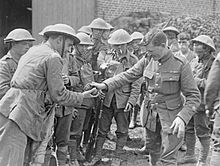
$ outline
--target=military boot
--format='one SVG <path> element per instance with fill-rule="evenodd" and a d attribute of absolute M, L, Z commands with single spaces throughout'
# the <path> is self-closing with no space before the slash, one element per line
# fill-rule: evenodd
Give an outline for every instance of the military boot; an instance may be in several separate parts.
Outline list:
<path fill-rule="evenodd" d="M 70 166 L 79 166 L 79 164 L 77 158 L 77 141 L 76 140 L 72 140 L 70 141 L 69 142 L 69 146 L 68 147 L 70 159 Z"/>
<path fill-rule="evenodd" d="M 180 164 L 189 163 L 196 163 L 197 161 L 195 153 L 195 148 L 196 140 L 195 133 L 187 133 L 187 131 L 185 136 L 186 140 L 185 142 L 186 144 L 187 149 L 186 147 L 186 153 L 184 157 L 184 158 L 177 162 Z"/>
<path fill-rule="evenodd" d="M 199 163 L 207 163 L 206 162 L 209 152 L 210 146 L 210 139 L 209 137 L 201 138 L 203 137 L 199 138 L 201 145 L 201 146 L 199 154 L 199 161 L 198 159 Z M 199 166 L 201 165 L 202 166 L 201 164 L 199 165 L 198 166 Z"/>
<path fill-rule="evenodd" d="M 69 146 L 65 146 L 61 147 L 57 147 L 57 152 L 56 153 L 58 162 L 58 166 L 66 166 L 67 159 L 68 147 Z"/>
<path fill-rule="evenodd" d="M 122 161 L 123 161 L 124 158 L 126 153 L 125 152 L 123 149 L 123 148 L 126 144 L 127 140 L 127 135 L 123 135 L 121 136 L 117 136 L 118 140 L 117 138 L 116 147 L 115 156 L 112 160 L 111 166 L 120 166 Z"/>
<path fill-rule="evenodd" d="M 101 137 L 99 137 L 97 138 L 96 147 L 96 152 L 95 156 L 90 163 L 87 163 L 86 166 L 94 166 L 100 162 L 102 158 L 102 151 L 103 145 L 105 141 L 105 138 Z"/>

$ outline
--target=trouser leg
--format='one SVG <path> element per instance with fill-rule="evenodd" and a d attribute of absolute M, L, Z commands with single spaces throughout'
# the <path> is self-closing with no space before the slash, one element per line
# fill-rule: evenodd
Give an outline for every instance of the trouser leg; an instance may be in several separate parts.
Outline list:
<path fill-rule="evenodd" d="M 54 138 L 55 143 L 57 146 L 57 150 L 56 154 L 57 154 L 58 165 L 62 165 L 66 164 L 67 160 L 68 148 L 68 144 L 70 133 L 70 127 L 72 119 L 72 114 L 70 114 L 62 117 L 58 117 L 57 120 L 57 125 L 55 127 L 55 131 L 54 135 L 55 139 Z"/>
<path fill-rule="evenodd" d="M 197 162 L 206 163 L 209 152 L 210 146 L 210 133 L 209 122 L 209 118 L 206 116 L 205 111 L 205 110 L 200 112 L 199 112 L 194 115 L 195 123 L 196 134 L 201 144 L 199 155 L 199 161 Z"/>
<path fill-rule="evenodd" d="M 161 141 L 162 143 L 161 136 L 161 126 L 159 121 L 157 121 L 156 127 L 156 131 L 154 132 L 146 128 L 146 138 L 145 143 L 146 149 L 148 149 L 150 157 L 150 161 L 152 165 L 156 165 L 156 163 L 160 160 L 161 150 Z"/>
<path fill-rule="evenodd" d="M 27 137 L 20 129 L 17 125 L 16 123 L 0 114 L 0 159 L 0 165 L 3 166 L 19 166 L 23 165 L 24 161 L 24 155 L 27 142 Z"/>
<path fill-rule="evenodd" d="M 212 153 L 211 157 L 210 166 L 218 166 L 220 162 L 220 111 L 218 111 L 220 110 L 216 111 L 214 123 L 213 128 L 212 138 L 214 143 L 213 146 Z"/>

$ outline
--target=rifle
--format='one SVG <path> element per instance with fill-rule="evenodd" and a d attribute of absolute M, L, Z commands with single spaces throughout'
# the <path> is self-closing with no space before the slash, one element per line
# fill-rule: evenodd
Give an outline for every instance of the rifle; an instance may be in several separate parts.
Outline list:
<path fill-rule="evenodd" d="M 92 127 L 92 129 L 90 133 L 90 137 L 88 142 L 88 146 L 85 153 L 85 157 L 88 162 L 90 162 L 92 158 L 92 157 L 94 154 L 94 152 L 96 148 L 96 144 L 95 144 L 97 139 L 99 128 L 100 120 L 102 115 L 103 109 L 103 103 L 104 99 L 102 98 L 100 99 L 98 99 L 97 104 L 96 111 L 94 115 L 94 118 L 90 118 L 93 120 Z"/>

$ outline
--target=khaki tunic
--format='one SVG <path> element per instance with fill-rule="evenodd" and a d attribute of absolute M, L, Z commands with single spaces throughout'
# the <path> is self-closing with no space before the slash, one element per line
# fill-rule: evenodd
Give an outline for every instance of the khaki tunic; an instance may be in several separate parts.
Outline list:
<path fill-rule="evenodd" d="M 141 80 L 137 80 L 135 81 L 130 83 L 126 83 L 121 86 L 121 87 L 107 93 L 105 97 L 104 104 L 106 107 L 110 107 L 113 97 L 115 94 L 117 110 L 118 109 L 125 108 L 125 107 L 128 102 L 134 106 L 135 106 L 137 99 L 140 93 Z M 125 63 L 120 63 L 117 67 L 116 71 L 115 71 L 114 75 L 117 75 L 129 69 L 137 63 L 138 59 L 136 56 L 129 52 L 128 52 L 126 56 L 123 58 L 126 58 L 124 62 Z M 110 58 L 113 60 L 113 57 Z"/>
<path fill-rule="evenodd" d="M 185 58 L 180 58 L 175 56 L 169 51 L 167 55 L 165 55 L 159 63 L 157 72 L 153 71 L 146 66 L 150 63 L 148 59 L 144 57 L 136 64 L 132 68 L 127 71 L 120 74 L 113 78 L 103 81 L 108 86 L 108 90 L 111 91 L 124 85 L 133 82 L 139 78 L 143 76 L 143 77 L 151 80 L 155 76 L 155 82 L 149 82 L 150 91 L 154 93 L 154 99 L 152 99 L 152 103 L 156 105 L 159 111 L 160 105 L 162 109 L 166 108 L 167 110 L 172 111 L 176 110 L 178 115 L 187 124 L 188 122 L 195 113 L 196 108 L 199 106 L 200 100 L 200 93 L 194 81 L 191 69 L 189 64 Z M 160 119 L 162 123 L 162 127 L 167 130 L 171 130 L 169 128 L 173 120 L 168 117 L 164 117 L 163 119 Z M 183 102 L 180 95 L 181 91 L 186 98 L 186 102 L 183 107 Z"/>
<path fill-rule="evenodd" d="M 26 54 L 22 56 L 20 60 L 16 71 L 12 79 L 11 84 L 11 88 L 5 95 L 0 102 L 0 112 L 6 117 L 14 121 L 26 135 L 36 141 L 41 141 L 45 138 L 46 132 L 45 127 L 48 120 L 48 112 L 46 112 L 44 103 L 46 94 L 48 92 L 52 101 L 61 105 L 68 106 L 77 106 L 82 104 L 83 98 L 83 94 L 79 93 L 72 92 L 66 89 L 63 82 L 62 75 L 63 64 L 60 56 L 57 52 L 50 48 L 49 44 L 42 44 L 37 46 L 32 47 Z"/>
<path fill-rule="evenodd" d="M 219 94 L 220 96 L 220 54 L 218 54 L 212 66 L 210 71 L 206 82 L 206 86 L 204 94 L 204 99 L 205 103 L 209 110 L 213 110 L 213 106 L 216 110 L 214 123 L 212 137 L 214 139 L 213 143 L 214 142 L 211 162 L 214 166 L 216 161 L 216 166 L 220 158 L 220 116 L 220 106 L 219 108 L 220 103 L 219 98 L 220 98 Z M 218 157 L 213 157 L 214 155 L 213 153 L 217 153 Z"/>
<path fill-rule="evenodd" d="M 10 88 L 10 82 L 16 69 L 17 69 L 18 61 L 18 60 L 11 55 L 10 50 L 5 56 L 1 58 L 0 63 L 0 100 Z"/>

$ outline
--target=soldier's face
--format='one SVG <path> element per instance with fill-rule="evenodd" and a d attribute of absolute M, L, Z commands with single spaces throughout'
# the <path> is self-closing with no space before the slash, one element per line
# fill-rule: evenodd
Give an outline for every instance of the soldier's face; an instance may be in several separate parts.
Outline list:
<path fill-rule="evenodd" d="M 102 33 L 104 34 L 102 35 L 104 40 L 105 40 L 109 39 L 110 31 L 111 30 L 106 30 Z"/>
<path fill-rule="evenodd" d="M 89 45 L 78 45 L 77 47 L 79 52 L 80 52 L 82 57 L 86 60 L 90 60 L 92 55 L 92 49 L 89 49 L 92 47 Z"/>
<path fill-rule="evenodd" d="M 21 41 L 13 43 L 13 46 L 12 47 L 15 52 L 19 55 L 21 56 L 25 54 L 29 49 L 32 45 L 32 42 L 30 41 Z"/>
<path fill-rule="evenodd" d="M 189 41 L 187 40 L 178 40 L 178 44 L 180 49 L 183 53 L 187 51 L 189 47 Z"/>
<path fill-rule="evenodd" d="M 161 59 L 164 55 L 164 47 L 160 46 L 154 46 L 151 42 L 148 46 L 147 44 L 146 50 L 147 48 L 147 51 L 154 60 L 157 61 Z"/>
<path fill-rule="evenodd" d="M 176 33 L 172 32 L 173 31 L 169 31 L 164 33 L 166 34 L 168 41 L 168 46 L 172 46 L 170 45 L 175 41 L 177 37 Z"/>
<path fill-rule="evenodd" d="M 138 50 L 139 49 L 139 45 L 141 41 L 141 39 L 136 39 L 132 41 L 132 46 L 134 50 Z"/>
<path fill-rule="evenodd" d="M 93 41 L 95 39 L 101 39 L 103 34 L 103 30 L 99 29 L 92 29 L 92 37 Z"/>
<path fill-rule="evenodd" d="M 73 46 L 73 41 L 71 39 L 67 38 L 64 42 L 65 42 L 64 48 L 63 52 L 64 50 L 64 55 L 67 55 L 69 53 Z"/>
<path fill-rule="evenodd" d="M 126 52 L 127 48 L 127 44 L 120 44 L 118 45 L 112 45 L 112 48 L 120 55 Z"/>
<path fill-rule="evenodd" d="M 205 49 L 204 51 L 204 45 L 203 44 L 199 42 L 195 42 L 194 44 L 193 42 L 193 49 L 196 54 L 200 57 L 202 57 L 204 53 Z"/>

